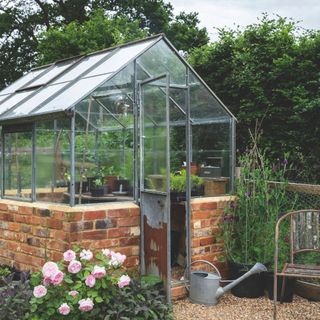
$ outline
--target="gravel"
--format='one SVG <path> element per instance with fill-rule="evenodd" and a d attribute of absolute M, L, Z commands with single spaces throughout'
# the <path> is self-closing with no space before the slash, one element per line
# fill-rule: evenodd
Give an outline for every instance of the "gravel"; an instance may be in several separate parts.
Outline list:
<path fill-rule="evenodd" d="M 195 304 L 186 299 L 174 302 L 173 306 L 174 314 L 177 320 L 203 319 L 204 320 L 269 320 L 273 320 L 273 301 L 272 301 L 265 297 L 253 299 L 238 298 L 229 293 L 224 295 L 220 300 L 218 304 L 214 306 L 207 306 Z M 277 313 L 277 320 L 320 320 L 320 302 L 313 302 L 294 295 L 293 303 L 288 303 L 278 304 Z"/>

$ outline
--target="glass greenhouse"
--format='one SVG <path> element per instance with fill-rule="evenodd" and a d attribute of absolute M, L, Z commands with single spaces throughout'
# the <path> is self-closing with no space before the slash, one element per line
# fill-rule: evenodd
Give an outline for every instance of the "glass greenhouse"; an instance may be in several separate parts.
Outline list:
<path fill-rule="evenodd" d="M 121 201 L 135 201 L 140 207 L 141 252 L 140 261 L 142 274 L 159 274 L 167 285 L 168 293 L 171 279 L 180 279 L 182 273 L 175 272 L 173 268 L 191 261 L 191 202 L 193 197 L 213 197 L 229 193 L 233 189 L 235 152 L 235 118 L 163 35 L 152 37 L 79 57 L 67 59 L 34 69 L 0 92 L 1 158 L 1 198 L 33 202 L 61 203 L 70 206 Z"/>
<path fill-rule="evenodd" d="M 142 191 L 165 193 L 177 191 L 186 194 L 188 188 L 191 196 L 210 195 L 215 186 L 202 187 L 208 179 L 219 181 L 226 194 L 232 187 L 233 175 L 235 118 L 179 54 L 163 35 L 152 37 L 83 56 L 64 60 L 34 69 L 0 92 L 0 123 L 2 127 L 2 175 L 1 192 L 2 198 L 36 201 L 57 202 L 75 204 L 113 201 L 138 200 Z"/>

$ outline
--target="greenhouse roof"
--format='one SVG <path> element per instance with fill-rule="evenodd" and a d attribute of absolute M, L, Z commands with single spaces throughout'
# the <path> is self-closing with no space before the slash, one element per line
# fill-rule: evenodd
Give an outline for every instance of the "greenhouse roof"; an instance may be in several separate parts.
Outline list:
<path fill-rule="evenodd" d="M 89 54 L 62 60 L 56 62 L 48 65 L 33 69 L 0 92 L 0 123 L 19 122 L 38 117 L 52 114 L 63 113 L 70 109 L 90 94 L 103 83 L 114 75 L 118 73 L 131 62 L 145 52 L 161 39 L 165 39 L 168 45 L 174 48 L 163 35 L 157 35 L 152 37 L 147 38 Z M 219 99 L 222 108 L 233 117 L 229 110 L 228 110 Z M 215 94 L 208 88 L 213 95 Z"/>
<path fill-rule="evenodd" d="M 44 114 L 62 112 L 68 109 L 80 101 L 96 88 L 121 69 L 160 39 L 162 36 L 156 36 L 86 55 L 55 62 L 55 63 L 41 67 L 32 70 L 4 89 L 0 93 L 0 122 L 21 118 L 37 117 Z"/>

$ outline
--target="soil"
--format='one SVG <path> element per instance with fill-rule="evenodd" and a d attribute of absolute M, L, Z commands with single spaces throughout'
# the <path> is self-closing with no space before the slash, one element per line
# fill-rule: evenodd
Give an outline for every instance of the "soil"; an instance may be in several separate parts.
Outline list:
<path fill-rule="evenodd" d="M 178 301 L 173 304 L 173 308 L 176 320 L 190 320 L 194 319 L 213 320 L 273 320 L 273 301 L 272 301 L 265 297 L 254 299 L 238 298 L 229 293 L 222 296 L 222 297 L 217 305 L 213 306 L 207 306 L 195 304 L 186 299 Z M 280 304 L 277 305 L 277 320 L 320 320 L 320 302 L 315 302 L 309 301 L 298 296 L 294 296 L 293 302 Z"/>

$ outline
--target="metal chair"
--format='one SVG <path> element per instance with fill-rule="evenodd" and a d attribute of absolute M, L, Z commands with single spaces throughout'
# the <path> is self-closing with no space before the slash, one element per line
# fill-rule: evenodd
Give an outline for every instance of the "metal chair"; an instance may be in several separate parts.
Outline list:
<path fill-rule="evenodd" d="M 319 278 L 320 278 L 320 266 L 312 265 L 295 264 L 295 255 L 302 252 L 320 252 L 320 210 L 309 209 L 307 210 L 301 210 L 287 213 L 280 217 L 277 222 L 275 232 L 275 243 L 274 266 L 274 320 L 276 319 L 277 293 L 277 276 L 283 276 L 280 303 L 284 294 L 285 284 L 285 277 Z M 278 246 L 279 234 L 279 229 L 280 223 L 288 219 L 290 226 L 289 236 L 290 246 L 290 262 L 285 264 L 281 272 L 278 272 L 278 258 L 279 250 Z"/>

